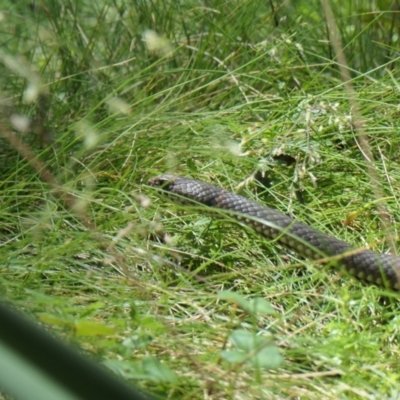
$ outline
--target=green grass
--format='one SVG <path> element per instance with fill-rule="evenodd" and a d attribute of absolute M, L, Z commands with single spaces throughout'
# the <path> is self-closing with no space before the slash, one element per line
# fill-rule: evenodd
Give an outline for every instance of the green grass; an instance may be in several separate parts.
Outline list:
<path fill-rule="evenodd" d="M 2 15 L 0 73 L 3 135 L 14 113 L 37 121 L 22 137 L 23 142 L 45 166 L 61 188 L 52 188 L 35 165 L 4 138 L 0 138 L 0 293 L 54 333 L 78 345 L 86 354 L 138 385 L 172 399 L 347 398 L 398 398 L 399 317 L 397 296 L 375 287 L 366 287 L 334 268 L 321 267 L 299 258 L 225 218 L 209 219 L 201 208 L 171 205 L 145 184 L 149 178 L 164 171 L 212 182 L 291 214 L 321 230 L 361 247 L 387 250 L 376 203 L 386 205 L 394 232 L 400 219 L 397 195 L 399 176 L 398 106 L 399 102 L 397 14 L 390 12 L 390 2 L 380 2 L 381 9 L 367 9 L 363 1 L 335 8 L 354 87 L 385 198 L 376 199 L 363 156 L 357 142 L 349 101 L 327 35 L 326 24 L 318 1 L 291 1 L 286 6 L 275 3 L 276 19 L 268 2 L 250 1 L 200 3 L 193 1 L 124 2 L 60 2 L 53 0 L 34 8 L 19 2 Z M 227 362 L 220 352 L 234 348 L 228 338 L 242 328 L 265 339 L 265 348 L 278 349 L 283 359 L 278 368 Z M 239 302 L 259 298 L 268 301 L 276 312 L 247 312 Z M 154 53 L 147 48 L 141 34 L 150 29 L 171 40 L 158 39 Z M 243 297 L 232 302 L 222 299 L 219 292 L 228 290 Z M 42 106 L 28 101 L 31 94 L 42 93 Z M 41 142 L 43 130 L 53 145 Z M 72 205 L 64 193 L 73 195 Z M 352 224 L 344 222 L 355 214 Z M 256 360 L 251 353 L 246 361 Z M 282 160 L 295 161 L 288 166 Z"/>

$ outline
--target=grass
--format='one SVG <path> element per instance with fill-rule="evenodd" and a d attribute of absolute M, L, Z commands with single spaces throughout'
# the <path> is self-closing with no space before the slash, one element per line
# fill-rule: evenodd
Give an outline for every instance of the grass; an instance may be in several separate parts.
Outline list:
<path fill-rule="evenodd" d="M 400 327 L 396 294 L 363 285 L 337 270 L 307 262 L 224 218 L 209 218 L 201 207 L 184 207 L 170 204 L 146 184 L 148 178 L 166 171 L 212 182 L 289 213 L 321 230 L 361 247 L 369 246 L 378 251 L 387 250 L 376 204 L 385 204 L 395 233 L 399 216 L 396 193 L 399 180 L 398 93 L 396 14 L 383 1 L 379 9 L 367 9 L 363 1 L 336 8 L 335 20 L 340 29 L 358 104 L 385 198 L 376 198 L 362 152 L 357 144 L 354 117 L 327 33 L 326 23 L 318 1 L 294 1 L 281 5 L 273 1 L 275 14 L 267 2 L 213 2 L 202 8 L 197 2 L 57 2 L 32 6 L 19 3 L 3 13 L 1 68 L 2 137 L 0 141 L 0 221 L 0 293 L 54 333 L 78 345 L 86 354 L 132 382 L 170 399 L 345 398 L 398 398 L 398 338 Z M 11 144 L 6 138 L 10 124 L 21 131 L 22 143 Z M 264 298 L 275 312 L 263 303 L 255 311 L 247 301 Z M 34 121 L 28 130 L 20 129 L 26 115 Z M 228 361 L 244 355 L 242 362 Z"/>

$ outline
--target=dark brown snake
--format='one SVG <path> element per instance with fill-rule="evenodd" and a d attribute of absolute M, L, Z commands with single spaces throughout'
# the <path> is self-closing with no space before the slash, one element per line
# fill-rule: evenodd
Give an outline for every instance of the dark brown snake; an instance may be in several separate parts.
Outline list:
<path fill-rule="evenodd" d="M 199 181 L 187 178 L 170 175 L 161 175 L 149 179 L 149 185 L 162 189 L 166 195 L 179 203 L 200 203 L 210 207 L 229 211 L 234 218 L 250 227 L 263 236 L 276 241 L 285 247 L 294 251 L 301 256 L 315 260 L 327 257 L 334 257 L 334 262 L 343 267 L 349 273 L 365 283 L 373 284 L 398 291 L 400 290 L 400 257 L 388 254 L 383 254 L 369 250 L 355 248 L 350 244 L 323 233 L 276 210 L 257 203 L 246 198 L 209 184 Z"/>

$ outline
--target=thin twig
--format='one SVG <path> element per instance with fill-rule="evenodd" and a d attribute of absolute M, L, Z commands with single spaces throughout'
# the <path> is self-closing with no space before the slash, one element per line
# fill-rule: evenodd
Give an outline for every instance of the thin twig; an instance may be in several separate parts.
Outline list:
<path fill-rule="evenodd" d="M 365 131 L 362 117 L 355 90 L 352 85 L 350 72 L 341 42 L 341 38 L 333 13 L 328 0 L 321 0 L 322 5 L 330 34 L 331 42 L 336 55 L 338 64 L 346 92 L 352 114 L 353 125 L 356 132 L 356 141 L 365 160 L 368 174 L 370 178 L 371 185 L 374 196 L 377 200 L 382 199 L 384 195 L 382 190 L 378 173 L 374 163 L 374 160 L 370 145 Z M 396 250 L 393 231 L 390 221 L 390 215 L 386 206 L 381 201 L 377 201 L 377 205 L 383 231 L 384 231 L 386 241 L 392 254 L 396 254 Z"/>
<path fill-rule="evenodd" d="M 42 180 L 48 184 L 49 184 L 55 194 L 57 194 L 68 210 L 75 214 L 80 221 L 87 229 L 91 231 L 100 243 L 111 253 L 115 260 L 121 267 L 126 278 L 131 279 L 124 256 L 118 253 L 110 244 L 109 240 L 99 233 L 96 229 L 95 223 L 90 219 L 76 207 L 76 203 L 77 197 L 69 192 L 60 184 L 52 173 L 48 169 L 42 161 L 38 159 L 29 147 L 22 141 L 20 137 L 10 130 L 5 124 L 0 122 L 0 135 L 8 141 L 31 166 L 39 175 Z"/>

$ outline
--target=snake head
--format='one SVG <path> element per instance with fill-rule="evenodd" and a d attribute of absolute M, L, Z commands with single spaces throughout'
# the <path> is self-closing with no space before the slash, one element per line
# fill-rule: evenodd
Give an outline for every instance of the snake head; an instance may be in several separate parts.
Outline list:
<path fill-rule="evenodd" d="M 148 180 L 148 184 L 153 187 L 157 187 L 167 189 L 168 191 L 168 185 L 172 184 L 176 178 L 174 175 L 166 174 L 162 174 L 164 175 L 159 175 L 151 178 Z"/>
<path fill-rule="evenodd" d="M 168 174 L 164 174 L 149 179 L 148 184 L 153 187 L 162 191 L 164 195 L 165 195 L 176 203 L 183 205 L 192 205 L 198 201 L 199 203 L 198 194 L 204 191 L 204 187 L 211 186 L 195 180 L 177 176 Z"/>
<path fill-rule="evenodd" d="M 163 174 L 165 175 L 161 175 L 150 178 L 148 181 L 149 186 L 166 190 L 167 191 L 171 191 L 173 187 L 173 184 L 176 178 L 176 176 L 168 174 Z"/>

